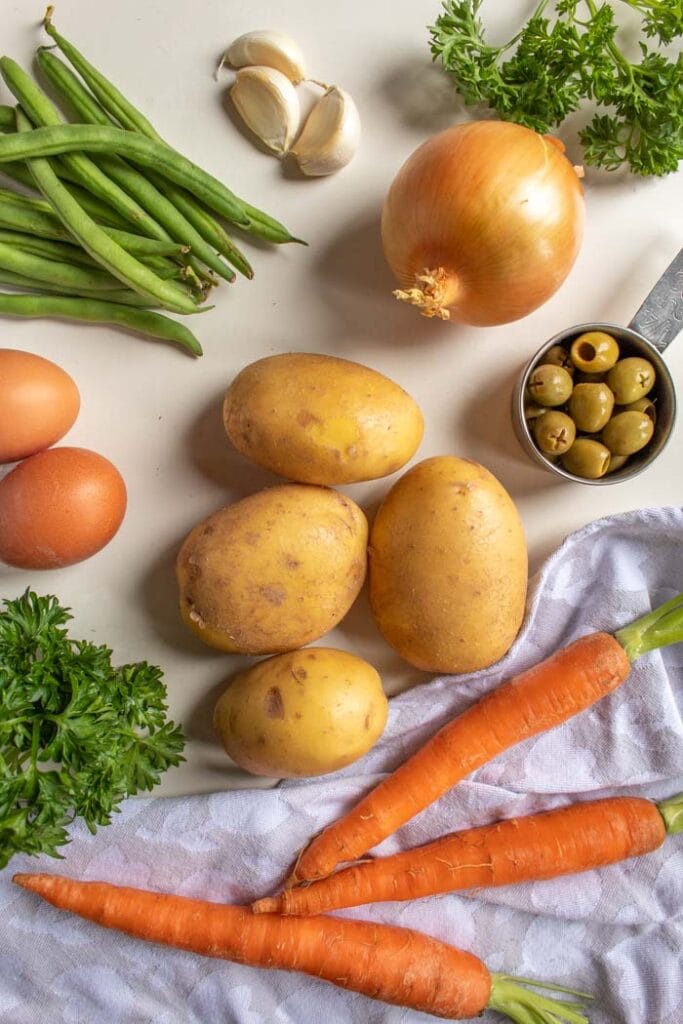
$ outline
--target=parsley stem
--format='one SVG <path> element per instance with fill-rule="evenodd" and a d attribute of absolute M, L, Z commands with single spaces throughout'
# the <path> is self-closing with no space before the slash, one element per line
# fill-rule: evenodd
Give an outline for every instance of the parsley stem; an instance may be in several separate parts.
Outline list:
<path fill-rule="evenodd" d="M 638 84 L 635 80 L 632 66 L 612 39 L 607 43 L 607 49 L 610 54 L 617 69 L 626 74 L 633 88 L 639 92 L 645 98 L 647 98 Z M 598 8 L 593 0 L 584 0 L 594 18 L 598 13 Z M 629 3 L 629 0 L 623 0 L 630 6 L 636 6 L 638 5 Z"/>
<path fill-rule="evenodd" d="M 33 720 L 32 733 L 31 756 L 31 764 L 33 769 L 36 769 L 38 757 L 40 732 L 40 723 L 37 717 Z"/>
<path fill-rule="evenodd" d="M 661 6 L 658 0 L 632 0 L 622 0 L 627 6 L 642 13 L 645 10 L 656 10 Z"/>
<path fill-rule="evenodd" d="M 39 773 L 37 765 L 38 760 L 40 733 L 40 722 L 38 718 L 34 718 L 32 729 L 32 736 L 29 772 L 28 777 L 28 783 L 29 791 L 26 795 L 26 799 L 32 801 L 37 797 L 40 788 Z"/>
<path fill-rule="evenodd" d="M 517 43 L 525 33 L 527 29 L 526 23 L 511 39 L 497 50 L 498 54 L 503 54 Z M 540 2 L 531 16 L 530 21 L 541 16 L 548 4 L 549 0 L 540 0 Z"/>

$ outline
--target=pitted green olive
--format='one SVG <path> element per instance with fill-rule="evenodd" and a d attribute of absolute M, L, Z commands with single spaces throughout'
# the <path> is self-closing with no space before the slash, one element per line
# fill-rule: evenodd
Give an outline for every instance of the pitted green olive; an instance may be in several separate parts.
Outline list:
<path fill-rule="evenodd" d="M 573 376 L 575 367 L 571 360 L 568 350 L 560 344 L 553 345 L 544 355 L 543 360 L 544 364 L 556 365 L 566 369 L 568 373 Z"/>
<path fill-rule="evenodd" d="M 608 386 L 604 383 L 579 383 L 574 388 L 569 401 L 569 413 L 579 430 L 588 433 L 595 433 L 601 430 L 609 420 L 614 406 L 614 397 Z"/>
<path fill-rule="evenodd" d="M 560 366 L 548 364 L 542 364 L 534 368 L 528 380 L 527 389 L 533 401 L 538 404 L 547 407 L 560 406 L 566 402 L 572 391 L 573 383 L 570 374 Z"/>
<path fill-rule="evenodd" d="M 592 331 L 581 334 L 573 341 L 570 351 L 571 360 L 577 369 L 589 373 L 599 373 L 610 370 L 616 363 L 619 358 L 619 347 L 615 339 L 610 335 L 601 331 Z"/>
<path fill-rule="evenodd" d="M 614 394 L 616 403 L 620 405 L 628 405 L 647 395 L 654 385 L 656 376 L 654 368 L 649 361 L 640 357 L 628 357 L 617 362 L 607 375 L 607 383 Z"/>
<path fill-rule="evenodd" d="M 565 453 L 574 442 L 576 434 L 576 428 L 572 419 L 564 413 L 554 410 L 547 410 L 533 422 L 533 431 L 536 442 L 540 450 L 547 455 L 559 455 Z"/>
<path fill-rule="evenodd" d="M 605 475 L 610 461 L 610 451 L 606 446 L 595 440 L 581 437 L 576 439 L 574 443 L 562 458 L 562 465 L 569 472 L 577 476 L 589 479 L 597 479 Z"/>
<path fill-rule="evenodd" d="M 653 436 L 654 424 L 646 413 L 634 410 L 619 413 L 608 422 L 602 432 L 602 438 L 604 443 L 614 455 L 628 455 L 636 453 L 646 446 Z"/>

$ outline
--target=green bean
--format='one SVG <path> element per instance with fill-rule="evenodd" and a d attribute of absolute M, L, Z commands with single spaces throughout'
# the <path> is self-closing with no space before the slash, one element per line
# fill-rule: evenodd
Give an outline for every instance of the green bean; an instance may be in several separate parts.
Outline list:
<path fill-rule="evenodd" d="M 66 65 L 47 48 L 39 48 L 37 55 L 38 63 L 52 84 L 65 95 L 76 109 L 80 120 L 91 124 L 114 125 L 111 114 L 123 126 L 155 141 L 164 141 L 145 117 L 66 40 L 53 29 L 63 51 L 79 71 L 98 99 L 99 103 Z M 157 175 L 151 175 L 151 180 L 196 229 L 204 240 L 212 246 L 248 278 L 253 277 L 253 271 L 245 257 L 225 232 L 193 196 L 172 183 L 160 184 Z"/>
<path fill-rule="evenodd" d="M 182 186 L 228 220 L 247 229 L 251 223 L 240 202 L 223 184 L 173 149 L 123 129 L 75 124 L 64 124 L 59 126 L 37 128 L 32 132 L 0 136 L 0 162 L 48 157 L 65 153 L 82 151 L 119 155 L 143 166 L 148 166 Z"/>
<path fill-rule="evenodd" d="M 25 208 L 52 216 L 54 216 L 50 202 L 39 196 L 28 196 L 8 188 L 0 187 L 0 203 L 5 202 L 9 202 L 13 205 L 19 205 Z M 35 183 L 32 177 L 33 186 L 35 189 Z"/>
<path fill-rule="evenodd" d="M 55 160 L 54 168 L 61 180 L 65 180 L 68 191 L 91 217 L 106 226 L 125 230 L 130 229 L 131 225 L 130 219 L 123 217 L 112 208 L 109 204 L 95 196 L 86 189 L 72 181 L 67 168 L 63 167 L 59 160 Z M 8 174 L 6 168 L 11 167 L 11 171 L 8 175 L 20 183 L 35 190 L 35 183 L 25 164 L 21 163 L 3 164 L 0 170 Z"/>
<path fill-rule="evenodd" d="M 13 107 L 2 104 L 0 104 L 0 131 L 7 129 L 11 130 L 15 130 L 15 115 Z"/>
<path fill-rule="evenodd" d="M 205 241 L 247 278 L 252 280 L 254 273 L 250 263 L 224 230 L 198 202 L 185 190 L 169 182 L 166 182 L 153 172 L 148 172 L 148 177 L 158 190 L 166 195 L 173 204 L 195 228 Z"/>
<path fill-rule="evenodd" d="M 171 241 L 150 238 L 114 228 L 104 227 L 105 233 L 129 253 L 140 255 L 153 255 L 173 257 L 179 259 L 187 256 L 190 250 L 188 246 Z"/>
<path fill-rule="evenodd" d="M 55 212 L 84 249 L 114 276 L 146 298 L 175 312 L 186 313 L 197 312 L 197 307 L 175 282 L 163 281 L 112 240 L 83 210 L 60 181 L 47 160 L 38 158 L 29 160 L 29 167 L 42 194 L 51 202 Z M 72 130 L 75 126 L 33 129 L 21 109 L 17 107 L 17 122 L 19 131 L 16 135 L 4 137 L 0 141 L 15 145 L 42 132 L 51 133 Z"/>
<path fill-rule="evenodd" d="M 235 276 L 232 270 L 226 266 L 205 238 L 205 234 L 197 230 L 192 217 L 185 208 L 181 211 L 170 193 L 170 183 L 153 179 L 149 174 L 145 177 L 136 169 L 117 157 L 104 157 L 96 161 L 112 180 L 116 181 L 161 223 L 173 237 L 183 240 L 191 246 L 193 253 L 190 262 L 198 276 L 206 278 L 201 266 L 200 260 L 226 280 L 233 281 Z M 52 85 L 75 113 L 79 122 L 112 126 L 110 118 L 71 70 L 48 49 L 40 48 L 37 53 L 38 64 Z"/>
<path fill-rule="evenodd" d="M 77 199 L 84 206 L 82 196 L 88 196 L 91 203 L 99 205 L 99 209 L 108 211 L 108 215 L 117 219 L 113 222 L 117 226 L 121 225 L 130 228 L 130 220 L 121 216 L 105 201 L 97 199 L 94 195 L 78 184 L 80 180 L 77 174 L 75 174 L 63 163 L 59 157 L 55 157 L 52 163 L 61 180 L 66 181 L 70 190 L 75 194 L 79 192 Z M 29 188 L 35 190 L 35 184 L 30 173 L 24 163 L 18 161 L 4 163 L 0 169 L 2 173 Z"/>
<path fill-rule="evenodd" d="M 18 231 L 44 238 L 77 244 L 75 240 L 59 220 L 52 212 L 46 212 L 38 208 L 32 208 L 21 203 L 7 200 L 0 194 L 0 225 L 6 229 Z"/>
<path fill-rule="evenodd" d="M 165 196 L 196 230 L 202 239 L 228 260 L 242 273 L 249 278 L 253 278 L 253 271 L 247 260 L 226 233 L 189 193 L 149 171 L 147 177 L 160 193 Z M 37 50 L 37 61 L 45 76 L 76 113 L 79 122 L 112 126 L 114 122 L 72 71 L 47 47 Z M 201 257 L 201 253 L 193 242 L 193 247 Z M 107 172 L 113 177 L 110 167 Z M 125 182 L 119 182 L 125 187 Z M 155 132 L 153 137 L 158 138 Z"/>
<path fill-rule="evenodd" d="M 30 234 L 0 228 L 0 242 L 13 246 L 31 254 L 62 263 L 66 263 L 89 267 L 91 269 L 99 269 L 91 257 L 78 246 L 66 242 L 43 238 Z"/>
<path fill-rule="evenodd" d="M 235 274 L 206 242 L 185 216 L 180 212 L 172 201 L 168 198 L 149 180 L 136 169 L 118 158 L 104 155 L 100 159 L 100 164 L 105 172 L 113 179 L 118 181 L 142 206 L 152 211 L 171 237 L 190 246 L 192 256 L 202 260 L 205 264 L 226 281 L 231 282 L 235 280 Z"/>
<path fill-rule="evenodd" d="M 67 180 L 65 186 L 71 195 L 91 218 L 104 225 L 135 233 L 135 228 L 130 219 L 122 216 L 107 203 L 93 195 L 89 190 Z M 145 225 L 137 225 L 138 232 L 147 237 L 153 237 L 162 240 L 158 231 L 153 235 L 145 229 Z M 58 177 L 62 180 L 64 176 L 62 167 L 58 164 L 55 169 Z"/>
<path fill-rule="evenodd" d="M 88 291 L 94 290 L 101 291 L 120 288 L 120 283 L 113 277 L 100 269 L 89 269 L 30 254 L 26 251 L 0 241 L 0 268 L 40 280 Z"/>
<path fill-rule="evenodd" d="M 152 255 L 139 255 L 140 262 L 151 269 L 162 279 L 168 280 L 171 279 L 186 280 L 183 272 L 185 268 L 170 260 L 165 257 L 152 254 Z"/>
<path fill-rule="evenodd" d="M 158 313 L 111 302 L 88 299 L 41 295 L 0 295 L 0 315 L 30 318 L 54 318 L 93 323 L 100 323 L 116 325 L 152 338 L 175 342 L 191 355 L 199 356 L 203 353 L 198 341 L 185 325 Z"/>
<path fill-rule="evenodd" d="M 123 304 L 144 308 L 148 305 L 144 299 L 136 293 L 128 289 L 109 290 L 104 292 L 89 291 L 83 292 L 77 289 L 71 289 L 26 277 L 0 268 L 0 284 L 9 285 L 43 293 L 54 293 L 62 296 L 67 295 L 82 297 Z"/>
<path fill-rule="evenodd" d="M 151 216 L 121 188 L 107 177 L 94 162 L 78 152 L 64 155 L 61 162 L 75 175 L 77 182 L 97 197 L 106 201 L 119 213 L 144 232 L 159 238 L 159 227 Z M 22 106 L 25 113 L 36 126 L 48 127 L 61 125 L 62 121 L 55 107 L 39 87 L 14 60 L 3 56 L 0 60 L 0 72 L 10 90 Z"/>
<path fill-rule="evenodd" d="M 66 242 L 75 242 L 64 227 L 53 215 L 29 208 L 0 199 L 0 226 L 6 229 L 18 231 L 46 239 L 51 239 Z"/>
<path fill-rule="evenodd" d="M 235 274 L 220 258 L 189 219 L 183 215 L 163 188 L 159 189 L 151 179 L 116 156 L 104 156 L 95 161 L 108 177 L 117 183 L 159 222 L 172 237 L 191 246 L 193 257 L 191 261 L 198 272 L 198 259 L 202 261 L 220 276 L 229 281 L 235 280 Z M 38 49 L 37 58 L 40 68 L 60 95 L 75 112 L 79 122 L 111 126 L 110 119 L 76 77 L 73 72 L 48 50 Z"/>
<path fill-rule="evenodd" d="M 31 189 L 35 189 L 35 184 L 29 172 L 24 163 L 18 162 L 7 162 L 0 167 L 0 173 L 23 186 Z"/>
<path fill-rule="evenodd" d="M 157 141 L 163 141 L 151 124 L 120 92 L 117 88 L 92 65 L 85 58 L 71 43 L 58 33 L 52 24 L 51 17 L 54 8 L 49 5 L 44 18 L 44 29 L 79 73 L 99 102 L 123 127 Z"/>
<path fill-rule="evenodd" d="M 309 245 L 303 240 L 292 236 L 284 225 L 259 209 L 243 201 L 242 202 L 243 207 L 249 219 L 249 225 L 243 229 L 250 234 L 263 240 L 277 244 L 288 242 Z"/>
<path fill-rule="evenodd" d="M 103 224 L 125 230 L 131 226 L 130 220 L 123 217 L 105 202 L 97 198 L 85 189 L 74 183 L 68 178 L 68 170 L 55 161 L 60 178 L 67 180 L 69 191 L 89 215 Z M 0 168 L 0 172 L 9 178 L 28 188 L 35 190 L 35 183 L 24 162 L 6 162 Z"/>
<path fill-rule="evenodd" d="M 49 6 L 44 19 L 44 28 L 78 72 L 104 109 L 116 119 L 123 127 L 136 132 L 154 141 L 160 142 L 164 141 L 148 120 L 127 99 L 119 90 L 86 59 L 80 51 L 56 30 L 51 19 L 53 8 Z M 266 240 L 278 243 L 302 240 L 293 238 L 284 226 L 264 212 L 254 207 L 250 207 L 240 201 L 249 214 L 250 225 L 243 225 L 248 232 Z M 213 209 L 220 213 L 219 209 L 207 203 Z"/>
<path fill-rule="evenodd" d="M 66 186 L 73 197 L 93 219 L 98 220 L 101 224 L 125 230 L 131 227 L 130 221 L 122 217 L 107 204 L 76 184 L 69 182 Z M 25 164 L 21 162 L 11 162 L 0 165 L 0 171 L 13 180 L 26 187 L 35 190 L 36 186 L 34 180 Z M 64 168 L 58 167 L 58 173 L 61 178 L 65 177 Z"/>
<path fill-rule="evenodd" d="M 0 188 L 0 226 L 46 239 L 52 239 L 70 244 L 75 247 L 79 244 L 52 211 L 51 205 L 43 200 L 37 200 Z M 155 255 L 181 257 L 188 253 L 188 248 L 171 241 L 153 239 L 104 225 L 103 231 L 129 253 L 140 255 Z"/>

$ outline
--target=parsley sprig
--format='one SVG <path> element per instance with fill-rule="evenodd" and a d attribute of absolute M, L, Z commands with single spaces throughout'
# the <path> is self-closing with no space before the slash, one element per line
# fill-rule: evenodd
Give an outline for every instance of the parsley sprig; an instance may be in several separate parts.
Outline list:
<path fill-rule="evenodd" d="M 28 589 L 21 597 L 5 602 L 0 614 L 0 868 L 5 866 L 14 853 L 59 855 L 56 848 L 68 842 L 67 826 L 80 815 L 91 832 L 108 823 L 123 798 L 156 786 L 163 771 L 181 761 L 184 741 L 180 728 L 166 720 L 166 692 L 160 669 L 143 662 L 113 668 L 109 648 L 70 638 L 64 626 L 73 616 L 52 596 L 38 596 Z"/>
<path fill-rule="evenodd" d="M 546 15 L 550 0 L 542 0 L 523 28 L 503 46 L 489 45 L 479 13 L 483 0 L 444 0 L 443 12 L 430 29 L 432 53 L 449 73 L 466 104 L 485 103 L 503 119 L 515 121 L 544 134 L 559 125 L 587 99 L 598 107 L 590 123 L 579 133 L 586 163 L 612 170 L 625 164 L 638 175 L 662 175 L 675 171 L 683 155 L 683 53 L 672 59 L 640 40 L 641 61 L 633 64 L 618 46 L 613 4 L 588 0 L 556 0 L 554 20 Z M 665 46 L 683 36 L 683 0 L 620 0 L 642 15 L 643 36 Z"/>

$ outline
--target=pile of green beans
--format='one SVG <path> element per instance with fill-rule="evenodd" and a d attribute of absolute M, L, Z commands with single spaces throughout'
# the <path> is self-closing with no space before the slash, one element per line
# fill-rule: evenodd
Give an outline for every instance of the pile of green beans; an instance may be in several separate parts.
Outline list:
<path fill-rule="evenodd" d="M 151 312 L 151 307 L 185 315 L 205 311 L 204 299 L 219 280 L 235 281 L 235 270 L 249 279 L 253 276 L 252 266 L 225 228 L 223 220 L 248 235 L 277 244 L 299 241 L 278 221 L 235 195 L 225 185 L 164 142 L 147 119 L 52 25 L 50 7 L 43 26 L 78 74 L 45 46 L 38 50 L 37 63 L 65 111 L 79 123 L 68 123 L 39 85 L 10 57 L 0 57 L 0 72 L 18 106 L 0 105 L 0 174 L 39 196 L 0 186 L 0 285 L 30 294 L 8 294 L 0 289 L 0 316 L 51 317 L 117 325 L 153 338 L 174 342 L 192 355 L 202 355 L 201 346 L 190 330 L 162 312 Z"/>

